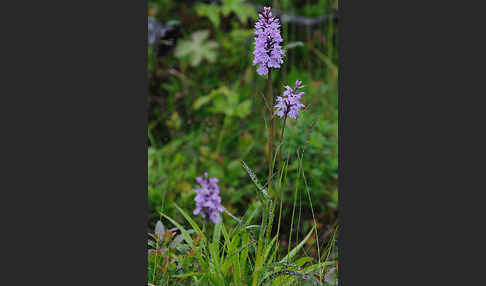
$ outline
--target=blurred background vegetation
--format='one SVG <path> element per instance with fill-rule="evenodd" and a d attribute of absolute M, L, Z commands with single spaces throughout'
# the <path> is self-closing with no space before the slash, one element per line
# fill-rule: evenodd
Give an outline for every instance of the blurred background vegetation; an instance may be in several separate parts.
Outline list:
<path fill-rule="evenodd" d="M 298 189 L 299 232 L 306 233 L 312 225 L 312 215 L 308 198 L 302 181 L 297 181 L 297 151 L 305 148 L 303 155 L 303 166 L 316 218 L 323 237 L 337 221 L 338 153 L 338 66 L 336 0 L 287 0 L 273 1 L 253 0 L 191 1 L 169 0 L 149 0 L 149 29 L 148 74 L 149 80 L 148 167 L 149 229 L 153 229 L 161 211 L 182 222 L 173 206 L 174 202 L 189 212 L 194 209 L 195 178 L 207 170 L 211 177 L 219 177 L 223 206 L 237 216 L 242 216 L 257 203 L 256 190 L 239 162 L 243 159 L 262 180 L 266 180 L 266 130 L 264 93 L 266 80 L 257 74 L 252 62 L 254 24 L 257 18 L 257 11 L 264 6 L 272 6 L 274 14 L 278 15 L 282 24 L 283 47 L 287 49 L 283 67 L 272 74 L 275 95 L 281 94 L 285 84 L 294 85 L 296 78 L 303 81 L 306 93 L 302 101 L 308 108 L 298 120 L 288 120 L 282 153 L 290 156 L 289 169 L 284 198 L 282 233 L 287 233 L 285 227 L 289 226 L 295 189 Z M 232 223 L 230 218 L 224 215 L 225 223 Z"/>

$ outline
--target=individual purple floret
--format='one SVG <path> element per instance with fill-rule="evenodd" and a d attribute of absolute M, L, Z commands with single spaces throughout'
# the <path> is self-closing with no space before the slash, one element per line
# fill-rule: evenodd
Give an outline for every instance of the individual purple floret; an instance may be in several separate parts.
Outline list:
<path fill-rule="evenodd" d="M 209 221 L 210 220 L 215 223 L 221 222 L 221 214 L 224 210 L 224 208 L 221 204 L 221 199 L 219 195 L 218 178 L 209 178 L 207 172 L 205 172 L 204 177 L 197 177 L 196 181 L 201 185 L 194 190 L 198 193 L 195 198 L 196 208 L 193 212 L 196 215 L 200 213 L 202 217 Z"/>
<path fill-rule="evenodd" d="M 285 90 L 282 97 L 278 95 L 276 99 L 278 103 L 275 105 L 276 113 L 279 117 L 283 117 L 287 115 L 291 118 L 295 118 L 299 115 L 300 108 L 304 107 L 304 105 L 300 103 L 301 96 L 304 95 L 304 92 L 299 92 L 299 90 L 303 88 L 301 81 L 297 80 L 295 88 L 291 88 L 289 85 L 285 86 Z"/>
<path fill-rule="evenodd" d="M 264 7 L 264 11 L 263 14 L 259 14 L 259 21 L 257 21 L 255 25 L 256 31 L 255 43 L 254 58 L 253 64 L 258 65 L 257 70 L 258 74 L 262 75 L 262 76 L 267 74 L 269 68 L 280 68 L 280 64 L 283 63 L 282 56 L 284 53 L 279 44 L 283 41 L 279 29 L 280 25 L 278 19 L 272 16 L 271 9 L 270 7 Z"/>

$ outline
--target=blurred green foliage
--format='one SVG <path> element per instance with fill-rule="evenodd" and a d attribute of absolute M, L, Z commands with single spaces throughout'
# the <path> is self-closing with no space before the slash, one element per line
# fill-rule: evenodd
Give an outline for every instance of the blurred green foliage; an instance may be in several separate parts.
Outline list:
<path fill-rule="evenodd" d="M 149 226 L 152 230 L 161 210 L 181 222 L 173 205 L 175 202 L 190 214 L 194 208 L 195 178 L 206 171 L 213 177 L 219 177 L 223 205 L 235 215 L 241 215 L 256 202 L 256 192 L 240 163 L 242 159 L 256 171 L 259 178 L 266 179 L 266 144 L 268 111 L 262 95 L 265 91 L 265 78 L 258 76 L 252 63 L 254 23 L 257 18 L 256 10 L 246 0 L 224 0 L 221 5 L 190 1 L 160 0 L 149 0 L 149 14 L 163 24 L 172 21 L 180 22 L 181 36 L 165 57 L 157 57 L 153 47 L 149 47 L 148 69 L 149 81 L 148 168 Z M 330 21 L 313 28 L 296 26 L 286 22 L 282 26 L 284 45 L 289 44 L 282 68 L 273 73 L 275 95 L 282 94 L 285 84 L 294 85 L 297 79 L 302 80 L 305 86 L 303 101 L 307 108 L 298 120 L 288 119 L 281 153 L 289 157 L 289 170 L 285 188 L 283 219 L 289 219 L 295 188 L 299 188 L 299 204 L 303 220 L 312 220 L 304 183 L 297 180 L 298 154 L 304 150 L 302 163 L 317 220 L 323 224 L 334 224 L 337 210 L 338 160 L 338 102 L 337 89 L 338 57 L 337 52 L 336 25 Z M 337 2 L 325 0 L 307 1 L 260 1 L 254 0 L 253 4 L 274 5 L 286 13 L 310 17 L 331 13 Z M 309 230 L 310 224 L 302 223 L 302 234 Z M 276 130 L 280 130 L 282 122 L 276 119 Z"/>
<path fill-rule="evenodd" d="M 219 46 L 216 42 L 208 40 L 207 39 L 210 31 L 204 30 L 193 32 L 190 40 L 184 40 L 179 43 L 175 52 L 175 56 L 180 59 L 188 59 L 191 66 L 196 67 L 205 59 L 210 63 L 215 63 L 217 53 L 215 49 Z"/>

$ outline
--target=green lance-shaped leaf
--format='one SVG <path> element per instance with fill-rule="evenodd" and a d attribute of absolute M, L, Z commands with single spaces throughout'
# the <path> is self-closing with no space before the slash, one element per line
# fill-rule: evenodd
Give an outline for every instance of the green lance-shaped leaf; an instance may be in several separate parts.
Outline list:
<path fill-rule="evenodd" d="M 184 227 L 168 216 L 163 213 L 160 213 L 161 215 L 167 219 L 173 224 L 180 230 L 182 235 L 184 239 L 189 245 L 192 248 L 194 248 L 194 244 L 192 239 L 188 232 L 186 231 Z"/>
<path fill-rule="evenodd" d="M 295 264 L 299 267 L 301 267 L 307 263 L 313 260 L 313 258 L 311 257 L 302 257 L 298 259 L 295 262 Z"/>
<path fill-rule="evenodd" d="M 206 240 L 206 237 L 199 227 L 191 217 L 176 204 L 174 202 L 173 204 L 176 208 L 184 217 L 189 223 L 196 232 L 199 236 L 200 235 L 203 240 Z"/>
<path fill-rule="evenodd" d="M 273 248 L 271 247 L 275 245 L 276 238 L 277 240 L 277 235 L 275 235 L 273 239 L 272 238 L 271 242 L 266 245 L 265 248 L 263 256 L 263 261 L 266 261 L 271 249 Z"/>
<path fill-rule="evenodd" d="M 310 231 L 302 241 L 285 256 L 280 262 L 289 262 L 298 252 L 305 244 L 307 241 L 311 236 L 313 231 L 314 231 L 315 225 L 314 225 Z"/>

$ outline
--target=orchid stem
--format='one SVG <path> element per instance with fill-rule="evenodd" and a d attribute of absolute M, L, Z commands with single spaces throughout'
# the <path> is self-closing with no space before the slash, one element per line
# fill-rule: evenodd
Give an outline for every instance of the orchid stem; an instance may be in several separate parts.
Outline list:
<path fill-rule="evenodd" d="M 269 69 L 268 74 L 268 78 L 267 82 L 268 88 L 268 101 L 270 108 L 270 122 L 268 138 L 268 154 L 269 152 L 268 160 L 269 174 L 269 178 L 271 178 L 273 174 L 273 142 L 274 124 L 274 120 L 272 112 L 273 104 L 272 84 L 271 73 L 271 69 Z M 268 190 L 270 194 L 271 193 L 272 183 L 270 182 L 268 186 Z"/>

